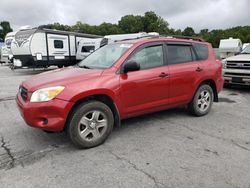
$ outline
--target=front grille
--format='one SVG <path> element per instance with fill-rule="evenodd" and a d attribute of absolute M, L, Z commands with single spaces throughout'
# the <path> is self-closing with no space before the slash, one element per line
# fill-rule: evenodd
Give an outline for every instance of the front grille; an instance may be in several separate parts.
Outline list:
<path fill-rule="evenodd" d="M 226 66 L 226 68 L 237 69 L 250 69 L 250 61 L 227 61 Z"/>
<path fill-rule="evenodd" d="M 245 77 L 250 78 L 250 73 L 235 73 L 228 72 L 224 73 L 224 76 L 237 77 Z"/>
<path fill-rule="evenodd" d="M 26 101 L 28 96 L 28 90 L 22 86 L 20 86 L 19 91 L 21 96 L 24 101 Z"/>

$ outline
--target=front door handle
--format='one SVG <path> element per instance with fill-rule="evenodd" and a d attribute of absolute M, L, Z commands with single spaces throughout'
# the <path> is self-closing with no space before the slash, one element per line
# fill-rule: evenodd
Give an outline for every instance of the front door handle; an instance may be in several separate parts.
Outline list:
<path fill-rule="evenodd" d="M 168 77 L 169 75 L 164 72 L 162 72 L 159 76 L 159 77 L 164 78 L 164 77 Z"/>
<path fill-rule="evenodd" d="M 199 67 L 197 67 L 196 70 L 197 72 L 201 72 L 203 69 Z"/>

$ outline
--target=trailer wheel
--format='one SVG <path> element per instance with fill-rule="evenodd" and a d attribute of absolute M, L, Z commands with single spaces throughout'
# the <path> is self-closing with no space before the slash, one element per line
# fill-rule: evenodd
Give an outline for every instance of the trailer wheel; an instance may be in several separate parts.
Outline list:
<path fill-rule="evenodd" d="M 59 65 L 56 67 L 60 68 L 63 68 L 63 65 Z"/>

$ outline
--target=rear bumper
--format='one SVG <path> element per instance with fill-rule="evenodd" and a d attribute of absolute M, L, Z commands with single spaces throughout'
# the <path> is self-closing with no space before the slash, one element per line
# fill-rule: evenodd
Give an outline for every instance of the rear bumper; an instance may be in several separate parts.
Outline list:
<path fill-rule="evenodd" d="M 16 98 L 16 102 L 19 109 L 21 115 L 25 121 L 29 126 L 45 130 L 57 132 L 63 130 L 67 119 L 68 114 L 74 104 L 74 103 L 58 99 L 54 99 L 48 102 L 32 103 L 23 101 L 23 100 L 19 94 L 17 94 Z"/>
<path fill-rule="evenodd" d="M 239 85 L 248 85 L 249 87 L 250 83 L 250 70 L 244 70 L 240 69 L 242 70 L 236 69 L 223 69 L 223 75 L 225 82 L 225 83 Z"/>

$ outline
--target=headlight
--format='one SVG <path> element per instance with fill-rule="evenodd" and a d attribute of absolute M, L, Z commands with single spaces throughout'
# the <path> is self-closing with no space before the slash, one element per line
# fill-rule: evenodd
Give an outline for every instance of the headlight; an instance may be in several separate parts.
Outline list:
<path fill-rule="evenodd" d="M 227 67 L 227 61 L 226 60 L 222 60 L 223 69 L 226 69 Z"/>
<path fill-rule="evenodd" d="M 65 87 L 61 86 L 56 86 L 54 87 L 43 88 L 38 90 L 37 89 L 34 93 L 33 91 L 30 101 L 31 102 L 42 102 L 49 101 L 53 99 L 60 93 L 64 90 Z"/>

